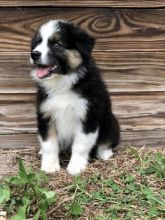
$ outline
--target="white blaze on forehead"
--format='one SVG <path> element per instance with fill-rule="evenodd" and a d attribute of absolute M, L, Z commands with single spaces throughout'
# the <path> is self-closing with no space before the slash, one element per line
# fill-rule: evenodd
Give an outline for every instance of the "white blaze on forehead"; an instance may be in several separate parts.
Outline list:
<path fill-rule="evenodd" d="M 40 32 L 43 39 L 46 40 L 51 36 L 52 36 L 52 34 L 59 31 L 59 20 L 52 20 L 42 25 L 40 29 Z"/>
<path fill-rule="evenodd" d="M 38 45 L 34 50 L 34 51 L 38 51 L 41 52 L 41 62 L 43 65 L 47 65 L 48 61 L 48 50 L 49 52 L 48 44 L 48 40 L 52 35 L 60 30 L 59 27 L 59 21 L 61 20 L 52 20 L 42 25 L 39 31 L 42 41 L 41 44 Z"/>

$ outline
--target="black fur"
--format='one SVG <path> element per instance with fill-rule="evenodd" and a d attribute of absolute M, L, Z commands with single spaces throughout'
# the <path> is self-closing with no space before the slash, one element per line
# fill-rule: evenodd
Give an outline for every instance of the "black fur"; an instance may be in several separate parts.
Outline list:
<path fill-rule="evenodd" d="M 83 77 L 81 77 L 77 83 L 73 85 L 72 90 L 88 101 L 88 105 L 87 116 L 82 121 L 83 129 L 86 134 L 93 132 L 99 127 L 99 133 L 96 145 L 93 148 L 94 152 L 100 143 L 105 143 L 109 142 L 112 144 L 108 147 L 115 147 L 119 143 L 120 135 L 120 131 L 118 122 L 116 118 L 112 112 L 111 105 L 111 101 L 106 87 L 103 81 L 100 76 L 99 70 L 96 66 L 94 61 L 92 58 L 91 53 L 95 42 L 94 38 L 90 36 L 83 30 L 70 23 L 59 22 L 59 25 L 61 30 L 60 35 L 60 48 L 53 49 L 53 43 L 50 39 L 49 43 L 50 51 L 49 55 L 50 59 L 50 64 L 54 64 L 53 63 L 58 61 L 60 69 L 59 74 L 69 74 L 72 70 L 68 63 L 66 58 L 64 54 L 65 49 L 72 50 L 77 50 L 80 54 L 82 58 L 82 63 L 73 71 L 78 73 L 83 69 L 84 73 Z M 43 139 L 47 138 L 48 125 L 51 119 L 49 118 L 44 118 L 41 113 L 39 108 L 41 104 L 47 97 L 46 91 L 40 86 L 38 89 L 38 112 L 37 110 L 38 118 L 38 128 L 39 132 Z M 33 39 L 32 44 L 32 49 L 34 48 L 38 41 L 42 41 L 41 37 L 37 34 Z"/>
<path fill-rule="evenodd" d="M 41 103 L 47 98 L 47 94 L 46 93 L 42 87 L 38 86 L 37 99 L 37 117 L 38 127 L 38 131 L 44 141 L 47 139 L 49 127 L 50 118 L 47 118 L 43 117 L 43 115 L 40 110 Z"/>
<path fill-rule="evenodd" d="M 86 59 L 90 56 L 95 43 L 95 39 L 87 34 L 86 32 L 78 27 L 71 23 L 70 24 L 61 22 L 60 24 L 61 30 L 61 40 L 68 49 L 77 49 L 80 53 L 84 59 Z"/>
<path fill-rule="evenodd" d="M 78 83 L 74 85 L 73 90 L 80 94 L 83 97 L 88 100 L 88 107 L 87 116 L 83 122 L 82 121 L 84 130 L 85 134 L 86 133 L 94 132 L 95 131 L 98 126 L 99 128 L 99 136 L 97 142 L 97 146 L 101 143 L 107 143 L 110 139 L 111 145 L 110 147 L 115 147 L 119 142 L 120 131 L 118 122 L 116 118 L 113 114 L 111 108 L 111 101 L 106 87 L 100 76 L 99 71 L 94 62 L 92 59 L 90 59 L 84 63 L 84 67 L 85 66 L 87 71 L 86 72 L 85 77 L 81 79 Z"/>

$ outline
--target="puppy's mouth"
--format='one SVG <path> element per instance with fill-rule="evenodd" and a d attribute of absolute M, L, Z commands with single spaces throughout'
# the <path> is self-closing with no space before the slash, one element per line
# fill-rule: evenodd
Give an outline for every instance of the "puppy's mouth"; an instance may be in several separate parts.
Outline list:
<path fill-rule="evenodd" d="M 36 73 L 38 78 L 44 78 L 51 77 L 53 73 L 56 73 L 58 68 L 58 66 L 59 65 L 55 64 L 52 66 L 38 65 L 37 66 L 38 68 Z"/>

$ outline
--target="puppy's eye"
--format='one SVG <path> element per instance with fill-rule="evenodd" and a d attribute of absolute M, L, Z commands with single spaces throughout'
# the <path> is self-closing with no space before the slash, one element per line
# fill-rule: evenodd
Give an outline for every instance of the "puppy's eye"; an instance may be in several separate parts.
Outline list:
<path fill-rule="evenodd" d="M 62 46 L 60 44 L 56 43 L 54 43 L 53 46 L 55 48 L 60 48 Z"/>
<path fill-rule="evenodd" d="M 63 44 L 60 42 L 55 41 L 53 40 L 49 40 L 48 42 L 49 46 L 55 49 L 57 49 L 60 48 L 58 49 L 64 48 Z"/>

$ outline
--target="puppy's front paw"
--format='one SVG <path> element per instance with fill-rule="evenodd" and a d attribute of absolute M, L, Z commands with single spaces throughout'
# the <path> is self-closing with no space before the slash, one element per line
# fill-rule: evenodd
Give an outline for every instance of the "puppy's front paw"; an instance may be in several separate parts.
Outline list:
<path fill-rule="evenodd" d="M 52 173 L 56 172 L 60 170 L 60 164 L 55 162 L 54 163 L 50 163 L 48 160 L 48 162 L 44 164 L 42 162 L 41 169 L 41 170 L 46 172 L 47 173 Z"/>
<path fill-rule="evenodd" d="M 78 159 L 76 160 L 72 159 L 74 160 L 70 159 L 72 160 L 69 162 L 68 168 L 67 166 L 67 171 L 72 175 L 77 175 L 83 171 L 84 171 L 88 163 L 88 161 L 84 159 L 80 159 L 80 157 L 78 161 Z"/>

